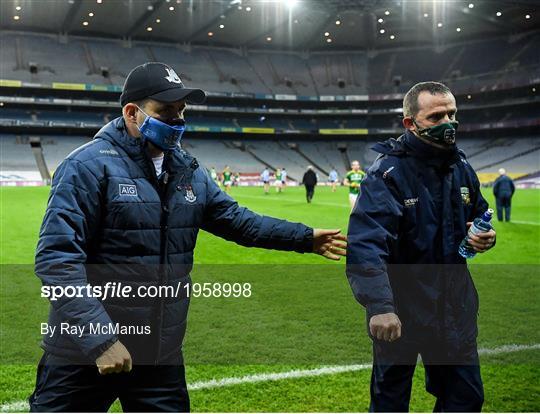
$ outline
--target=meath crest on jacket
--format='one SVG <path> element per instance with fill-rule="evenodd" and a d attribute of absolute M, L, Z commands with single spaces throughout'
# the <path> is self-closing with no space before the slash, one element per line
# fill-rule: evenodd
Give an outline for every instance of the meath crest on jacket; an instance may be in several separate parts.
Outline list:
<path fill-rule="evenodd" d="M 468 187 L 461 187 L 460 189 L 461 193 L 461 197 L 464 204 L 466 205 L 470 205 L 471 203 L 470 195 Z"/>

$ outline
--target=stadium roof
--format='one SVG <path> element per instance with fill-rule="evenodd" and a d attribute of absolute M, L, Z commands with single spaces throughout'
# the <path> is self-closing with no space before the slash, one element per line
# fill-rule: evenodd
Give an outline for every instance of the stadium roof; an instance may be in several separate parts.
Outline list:
<path fill-rule="evenodd" d="M 540 2 L 536 0 L 510 1 L 506 0 L 306 0 L 1 0 L 0 5 L 0 29 L 145 40 L 149 41 L 234 47 L 305 50 L 319 50 L 376 49 L 401 45 L 434 45 L 493 36 L 506 35 L 540 29 Z"/>

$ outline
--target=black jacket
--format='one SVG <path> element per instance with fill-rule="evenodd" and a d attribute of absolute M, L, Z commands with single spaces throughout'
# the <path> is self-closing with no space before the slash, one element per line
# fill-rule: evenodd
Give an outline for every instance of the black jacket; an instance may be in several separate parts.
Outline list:
<path fill-rule="evenodd" d="M 310 169 L 305 172 L 303 176 L 302 183 L 304 185 L 308 187 L 312 187 L 316 185 L 317 183 L 317 177 L 314 171 Z"/>

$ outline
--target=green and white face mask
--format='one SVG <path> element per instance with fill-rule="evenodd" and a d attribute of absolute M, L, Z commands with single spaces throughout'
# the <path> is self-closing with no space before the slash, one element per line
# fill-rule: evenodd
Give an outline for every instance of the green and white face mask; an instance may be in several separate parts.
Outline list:
<path fill-rule="evenodd" d="M 434 143 L 442 145 L 450 146 L 455 144 L 456 136 L 456 132 L 458 128 L 459 124 L 457 121 L 453 121 L 426 128 L 420 128 L 413 118 L 413 122 L 417 129 L 417 134 L 422 137 Z"/>

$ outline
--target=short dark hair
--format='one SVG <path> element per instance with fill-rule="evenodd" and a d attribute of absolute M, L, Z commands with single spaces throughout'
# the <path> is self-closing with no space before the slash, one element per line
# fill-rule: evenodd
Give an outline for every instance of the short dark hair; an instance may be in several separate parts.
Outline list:
<path fill-rule="evenodd" d="M 419 111 L 418 98 L 421 92 L 428 91 L 431 95 L 440 94 L 451 94 L 450 89 L 445 85 L 439 82 L 431 81 L 426 82 L 421 82 L 414 85 L 405 95 L 403 101 L 403 117 L 414 117 Z"/>
<path fill-rule="evenodd" d="M 150 98 L 143 98 L 143 99 L 131 102 L 132 103 L 136 104 L 138 107 L 143 108 L 145 107 L 147 103 L 152 99 Z"/>

